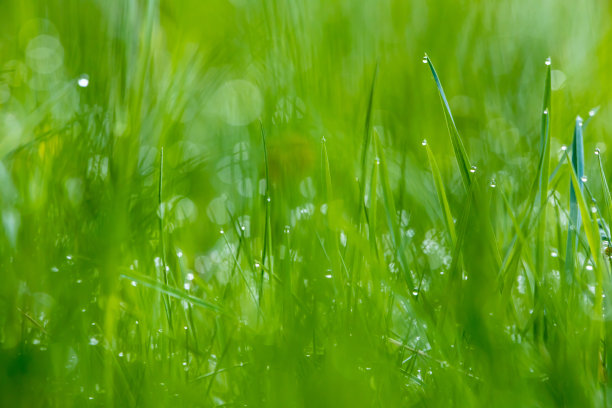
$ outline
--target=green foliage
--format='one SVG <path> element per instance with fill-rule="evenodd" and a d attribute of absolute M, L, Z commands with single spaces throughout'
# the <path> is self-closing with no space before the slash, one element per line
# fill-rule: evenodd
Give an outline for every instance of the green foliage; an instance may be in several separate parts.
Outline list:
<path fill-rule="evenodd" d="M 252 406 L 256 407 L 427 406 L 606 406 L 612 402 L 609 390 L 611 317 L 609 312 L 612 198 L 608 184 L 607 134 L 612 130 L 609 72 L 610 10 L 607 2 L 372 1 L 178 1 L 25 0 L 0 2 L 0 406 Z"/>

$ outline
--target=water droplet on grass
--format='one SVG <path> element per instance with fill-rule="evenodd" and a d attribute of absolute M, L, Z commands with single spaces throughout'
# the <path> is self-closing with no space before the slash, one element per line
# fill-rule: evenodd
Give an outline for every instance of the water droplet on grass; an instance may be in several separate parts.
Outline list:
<path fill-rule="evenodd" d="M 586 270 L 592 271 L 593 269 L 593 265 L 589 264 L 586 265 Z"/>
<path fill-rule="evenodd" d="M 93 338 L 90 338 L 89 345 L 90 345 L 94 346 L 98 344 L 99 342 L 95 337 L 91 337 Z"/>
<path fill-rule="evenodd" d="M 493 188 L 497 187 L 496 186 L 496 182 L 495 179 L 492 179 L 490 183 L 490 187 Z"/>
<path fill-rule="evenodd" d="M 600 149 L 598 148 L 596 148 L 594 152 L 595 155 L 600 155 Z"/>
<path fill-rule="evenodd" d="M 469 169 L 470 173 L 475 173 L 477 171 L 477 167 L 475 166 L 471 166 L 470 171 Z"/>
<path fill-rule="evenodd" d="M 587 176 L 583 176 L 579 179 L 584 183 L 586 183 L 588 179 Z"/>
<path fill-rule="evenodd" d="M 552 65 L 551 64 L 551 58 L 549 57 L 547 57 L 545 61 L 545 65 L 548 66 Z"/>
<path fill-rule="evenodd" d="M 427 62 L 428 64 L 428 58 L 427 54 L 425 54 L 422 59 L 422 63 L 426 64 Z"/>
<path fill-rule="evenodd" d="M 427 144 L 427 140 L 426 139 L 422 139 L 424 140 L 420 143 L 424 146 L 428 145 Z"/>
<path fill-rule="evenodd" d="M 83 74 L 78 78 L 77 83 L 79 87 L 84 88 L 88 87 L 89 83 L 89 77 L 87 74 Z"/>
<path fill-rule="evenodd" d="M 562 145 L 561 148 L 562 151 L 566 151 L 567 150 L 567 146 L 566 145 Z"/>
<path fill-rule="evenodd" d="M 131 285 L 134 287 L 138 286 L 137 285 L 137 282 L 135 281 L 131 281 Z"/>
<path fill-rule="evenodd" d="M 558 253 L 555 251 L 551 251 L 550 255 L 552 255 L 550 256 L 554 258 L 558 257 Z"/>

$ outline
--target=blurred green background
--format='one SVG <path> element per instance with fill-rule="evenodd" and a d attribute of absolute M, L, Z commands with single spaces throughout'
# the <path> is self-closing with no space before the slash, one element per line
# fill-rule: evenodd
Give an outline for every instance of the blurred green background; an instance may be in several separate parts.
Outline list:
<path fill-rule="evenodd" d="M 516 233 L 512 218 L 524 208 L 537 169 L 547 56 L 552 59 L 551 168 L 561 160 L 561 145 L 571 145 L 575 117 L 600 107 L 585 133 L 586 175 L 596 181 L 600 170 L 592 152 L 598 148 L 605 159 L 612 122 L 610 107 L 611 15 L 607 1 L 318 1 L 195 1 L 6 1 L 0 1 L 0 397 L 1 406 L 317 406 L 604 406 L 608 401 L 607 346 L 585 335 L 602 321 L 589 310 L 590 277 L 576 284 L 569 298 L 558 288 L 566 237 L 569 175 L 553 187 L 545 240 L 528 241 L 510 301 L 500 296 L 497 286 L 499 268 Z M 434 62 L 467 151 L 483 186 L 495 181 L 496 188 L 479 191 L 474 199 L 490 212 L 469 212 L 433 75 L 422 60 L 425 51 Z M 454 219 L 470 214 L 460 262 L 461 290 L 451 284 L 453 245 L 447 237 L 423 138 L 436 156 Z M 533 247 L 553 254 L 544 271 L 533 271 Z M 576 271 L 588 266 L 589 253 L 580 246 Z M 601 199 L 601 183 L 593 182 L 593 195 Z"/>

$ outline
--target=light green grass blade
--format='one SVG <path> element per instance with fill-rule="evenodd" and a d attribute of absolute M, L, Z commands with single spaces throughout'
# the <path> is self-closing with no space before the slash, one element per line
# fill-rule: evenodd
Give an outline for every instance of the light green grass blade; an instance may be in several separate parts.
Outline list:
<path fill-rule="evenodd" d="M 374 130 L 374 138 L 377 155 L 380 162 L 380 175 L 387 220 L 395 253 L 403 272 L 407 284 L 410 289 L 414 287 L 413 277 L 410 274 L 410 270 L 407 259 L 402 247 L 397 218 L 397 214 L 393 196 L 389 181 L 387 166 L 384 153 L 380 142 L 378 132 Z"/>
<path fill-rule="evenodd" d="M 583 189 L 584 166 L 583 125 L 583 120 L 578 116 L 575 122 L 574 135 L 572 143 L 572 154 L 570 162 L 572 165 L 572 171 L 576 174 L 578 182 L 575 187 L 572 179 L 570 183 L 570 217 L 571 225 L 575 226 L 574 230 L 571 226 L 568 230 L 565 259 L 566 261 L 565 266 L 566 280 L 569 285 L 573 281 L 573 272 L 575 265 L 576 254 L 578 242 L 577 243 L 576 235 L 580 229 L 581 223 L 581 218 L 579 212 L 579 204 L 577 201 L 577 195 L 576 188 Z M 582 195 L 582 190 L 579 194 Z"/>
<path fill-rule="evenodd" d="M 540 171 L 538 195 L 540 199 L 539 202 L 540 214 L 538 222 L 536 241 L 536 274 L 544 272 L 546 256 L 548 252 L 544 244 L 547 225 L 546 220 L 546 211 L 548 199 L 549 170 L 550 162 L 550 143 L 551 93 L 551 65 L 547 63 L 547 71 L 545 83 L 544 97 L 542 109 L 540 149 L 540 156 L 542 160 Z"/>
<path fill-rule="evenodd" d="M 214 304 L 195 297 L 176 288 L 171 287 L 161 282 L 159 282 L 149 277 L 142 275 L 121 273 L 120 277 L 137 283 L 148 288 L 153 289 L 163 294 L 174 298 L 180 300 L 188 302 L 192 304 L 206 309 L 224 313 L 221 307 Z"/>
<path fill-rule="evenodd" d="M 373 250 L 377 257 L 379 256 L 377 237 L 376 233 L 377 225 L 378 194 L 378 187 L 379 169 L 380 161 L 377 157 L 372 167 L 372 172 L 370 184 L 370 206 L 368 219 L 369 231 L 369 241 Z"/>
<path fill-rule="evenodd" d="M 371 125 L 371 120 L 376 82 L 378 74 L 378 64 L 377 62 L 373 75 L 370 87 L 364 127 L 364 131 L 361 150 L 361 174 L 359 182 L 359 189 L 357 221 L 360 225 L 361 212 L 364 204 L 365 182 L 366 181 L 367 165 L 366 161 L 370 143 Z"/>
<path fill-rule="evenodd" d="M 596 220 L 595 221 L 589 216 L 590 212 L 585 200 L 582 190 L 582 184 L 574 167 L 572 167 L 570 172 L 571 182 L 574 193 L 574 204 L 577 208 L 581 220 L 581 224 L 576 223 L 576 229 L 575 234 L 579 233 L 579 226 L 582 225 L 584 229 L 588 244 L 596 267 L 600 268 L 600 241 L 598 231 L 599 231 Z"/>
<path fill-rule="evenodd" d="M 452 246 L 457 240 L 454 222 L 446 194 L 444 183 L 434 156 L 428 144 L 425 141 L 425 146 L 431 169 L 438 198 L 443 214 L 444 219 Z"/>

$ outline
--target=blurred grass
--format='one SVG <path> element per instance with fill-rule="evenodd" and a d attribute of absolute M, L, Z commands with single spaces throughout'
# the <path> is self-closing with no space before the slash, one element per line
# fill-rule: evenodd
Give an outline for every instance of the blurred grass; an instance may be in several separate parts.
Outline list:
<path fill-rule="evenodd" d="M 399 406 L 603 406 L 609 404 L 610 269 L 609 250 L 610 201 L 606 136 L 612 129 L 610 65 L 611 15 L 606 1 L 330 1 L 136 1 L 0 1 L 0 329 L 0 406 L 9 406 Z M 571 154 L 576 115 L 588 118 L 581 127 L 584 172 L 572 170 Z M 436 64 L 439 89 L 423 60 L 425 52 Z"/>

